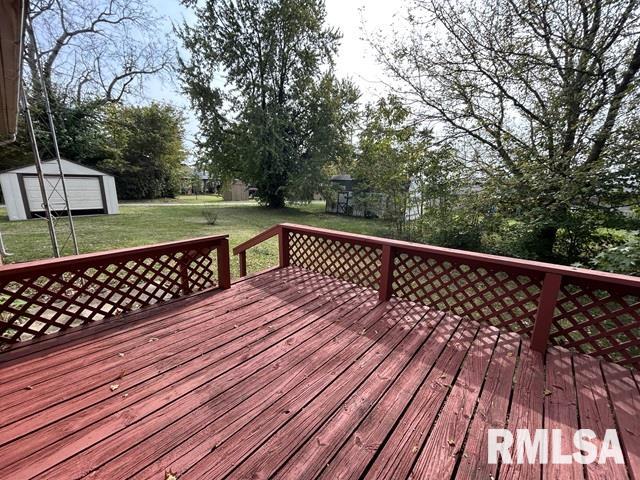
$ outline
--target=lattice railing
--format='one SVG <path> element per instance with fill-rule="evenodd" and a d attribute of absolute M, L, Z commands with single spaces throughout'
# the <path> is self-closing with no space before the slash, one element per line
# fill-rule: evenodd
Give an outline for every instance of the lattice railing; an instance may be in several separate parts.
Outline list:
<path fill-rule="evenodd" d="M 550 334 L 551 341 L 556 344 L 577 349 L 583 353 L 596 354 L 616 363 L 640 365 L 640 292 L 627 288 L 621 288 L 616 285 L 591 284 L 583 279 L 564 277 L 560 289 Z"/>
<path fill-rule="evenodd" d="M 218 286 L 225 288 L 229 286 L 228 243 L 226 236 L 216 236 L 163 244 L 5 266 L 0 268 L 0 344 L 5 345 L 38 337 L 139 309 L 143 307 Z"/>
<path fill-rule="evenodd" d="M 529 275 L 513 273 L 502 268 L 494 268 L 490 265 L 481 265 L 429 255 L 410 254 L 399 252 L 394 256 L 393 281 L 393 295 L 428 305 L 442 311 L 449 311 L 455 314 L 489 322 L 495 326 L 519 333 L 530 333 L 534 325 L 538 299 L 542 285 L 541 275 Z"/>
<path fill-rule="evenodd" d="M 640 367 L 640 278 L 436 247 L 291 224 L 280 224 L 233 249 L 240 257 L 241 272 L 246 271 L 246 251 L 266 239 L 278 235 L 280 247 L 280 267 L 295 265 L 378 290 L 381 302 L 394 296 L 425 304 L 437 309 L 489 323 L 505 330 L 531 336 L 531 347 L 542 352 L 548 344 L 562 345 L 614 362 L 636 367 Z"/>
<path fill-rule="evenodd" d="M 289 251 L 289 260 L 290 264 L 357 284 L 379 290 L 379 284 L 382 249 L 347 241 L 292 231 L 288 233 Z"/>

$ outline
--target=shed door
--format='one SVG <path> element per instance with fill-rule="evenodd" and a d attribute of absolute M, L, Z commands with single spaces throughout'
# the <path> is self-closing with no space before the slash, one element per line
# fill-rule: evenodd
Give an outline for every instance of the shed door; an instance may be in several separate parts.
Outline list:
<path fill-rule="evenodd" d="M 99 177 L 65 177 L 70 206 L 72 210 L 105 210 L 103 202 L 101 187 Z M 43 212 L 44 210 L 38 178 L 35 176 L 23 176 L 26 196 L 29 208 L 31 212 Z M 45 176 L 45 187 L 51 208 L 57 210 L 65 210 L 65 206 L 62 185 L 59 181 L 59 177 L 51 176 Z"/>

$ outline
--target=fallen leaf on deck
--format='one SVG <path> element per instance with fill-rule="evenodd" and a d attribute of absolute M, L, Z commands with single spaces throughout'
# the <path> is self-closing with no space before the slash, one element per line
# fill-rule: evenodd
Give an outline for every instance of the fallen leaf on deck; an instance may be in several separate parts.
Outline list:
<path fill-rule="evenodd" d="M 110 390 L 113 391 L 117 390 L 119 388 L 119 384 L 113 384 L 111 385 L 110 386 Z"/>
<path fill-rule="evenodd" d="M 148 341 L 149 343 L 154 342 L 158 340 L 159 339 L 155 337 L 151 337 Z"/>
<path fill-rule="evenodd" d="M 29 385 L 24 388 L 27 390 L 33 390 L 33 387 L 30 385 Z"/>
<path fill-rule="evenodd" d="M 178 480 L 177 473 L 170 470 L 167 471 L 165 471 L 165 475 L 164 479 L 167 480 Z"/>
<path fill-rule="evenodd" d="M 119 358 L 120 357 L 124 357 L 126 355 L 123 353 L 118 353 Z"/>
<path fill-rule="evenodd" d="M 551 390 L 547 389 L 545 389 L 544 392 L 543 392 L 545 396 L 550 396 L 553 392 Z"/>
<path fill-rule="evenodd" d="M 455 446 L 455 441 L 451 439 L 448 439 L 447 442 L 451 447 Z"/>

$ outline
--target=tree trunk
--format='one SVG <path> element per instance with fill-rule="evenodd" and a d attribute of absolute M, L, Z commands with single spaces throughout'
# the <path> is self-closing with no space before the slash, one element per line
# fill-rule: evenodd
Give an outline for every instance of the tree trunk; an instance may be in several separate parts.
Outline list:
<path fill-rule="evenodd" d="M 542 261 L 553 262 L 557 260 L 557 256 L 554 252 L 554 248 L 557 238 L 558 227 L 553 226 L 546 226 L 535 232 L 532 240 L 532 244 L 534 247 L 538 259 Z"/>

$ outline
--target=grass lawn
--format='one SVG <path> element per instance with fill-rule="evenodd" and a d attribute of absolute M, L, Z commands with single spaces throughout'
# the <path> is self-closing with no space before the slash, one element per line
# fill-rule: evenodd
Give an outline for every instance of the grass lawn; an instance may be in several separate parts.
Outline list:
<path fill-rule="evenodd" d="M 136 246 L 181 239 L 224 233 L 229 234 L 231 247 L 243 242 L 272 225 L 281 222 L 297 223 L 341 230 L 356 233 L 384 236 L 386 232 L 385 224 L 379 220 L 345 217 L 324 213 L 324 202 L 314 202 L 307 205 L 279 210 L 268 210 L 255 204 L 226 202 L 214 201 L 211 206 L 184 205 L 162 206 L 136 206 L 121 204 L 119 215 L 105 215 L 85 217 L 74 217 L 81 253 Z M 0 209 L 0 228 L 8 251 L 13 254 L 7 261 L 18 262 L 51 257 L 51 250 L 46 221 L 38 219 L 9 223 L 4 209 Z M 277 238 L 271 240 L 249 250 L 247 260 L 249 272 L 257 271 L 277 264 Z M 216 226 L 207 225 L 202 214 L 203 208 L 214 209 L 219 213 Z M 238 277 L 237 257 L 232 257 L 232 276 Z"/>
<path fill-rule="evenodd" d="M 182 204 L 186 203 L 190 204 L 215 203 L 222 202 L 223 200 L 222 196 L 210 194 L 202 194 L 200 195 L 181 195 L 171 198 L 160 198 L 149 200 L 129 200 L 119 201 L 120 205 L 135 204 Z"/>

